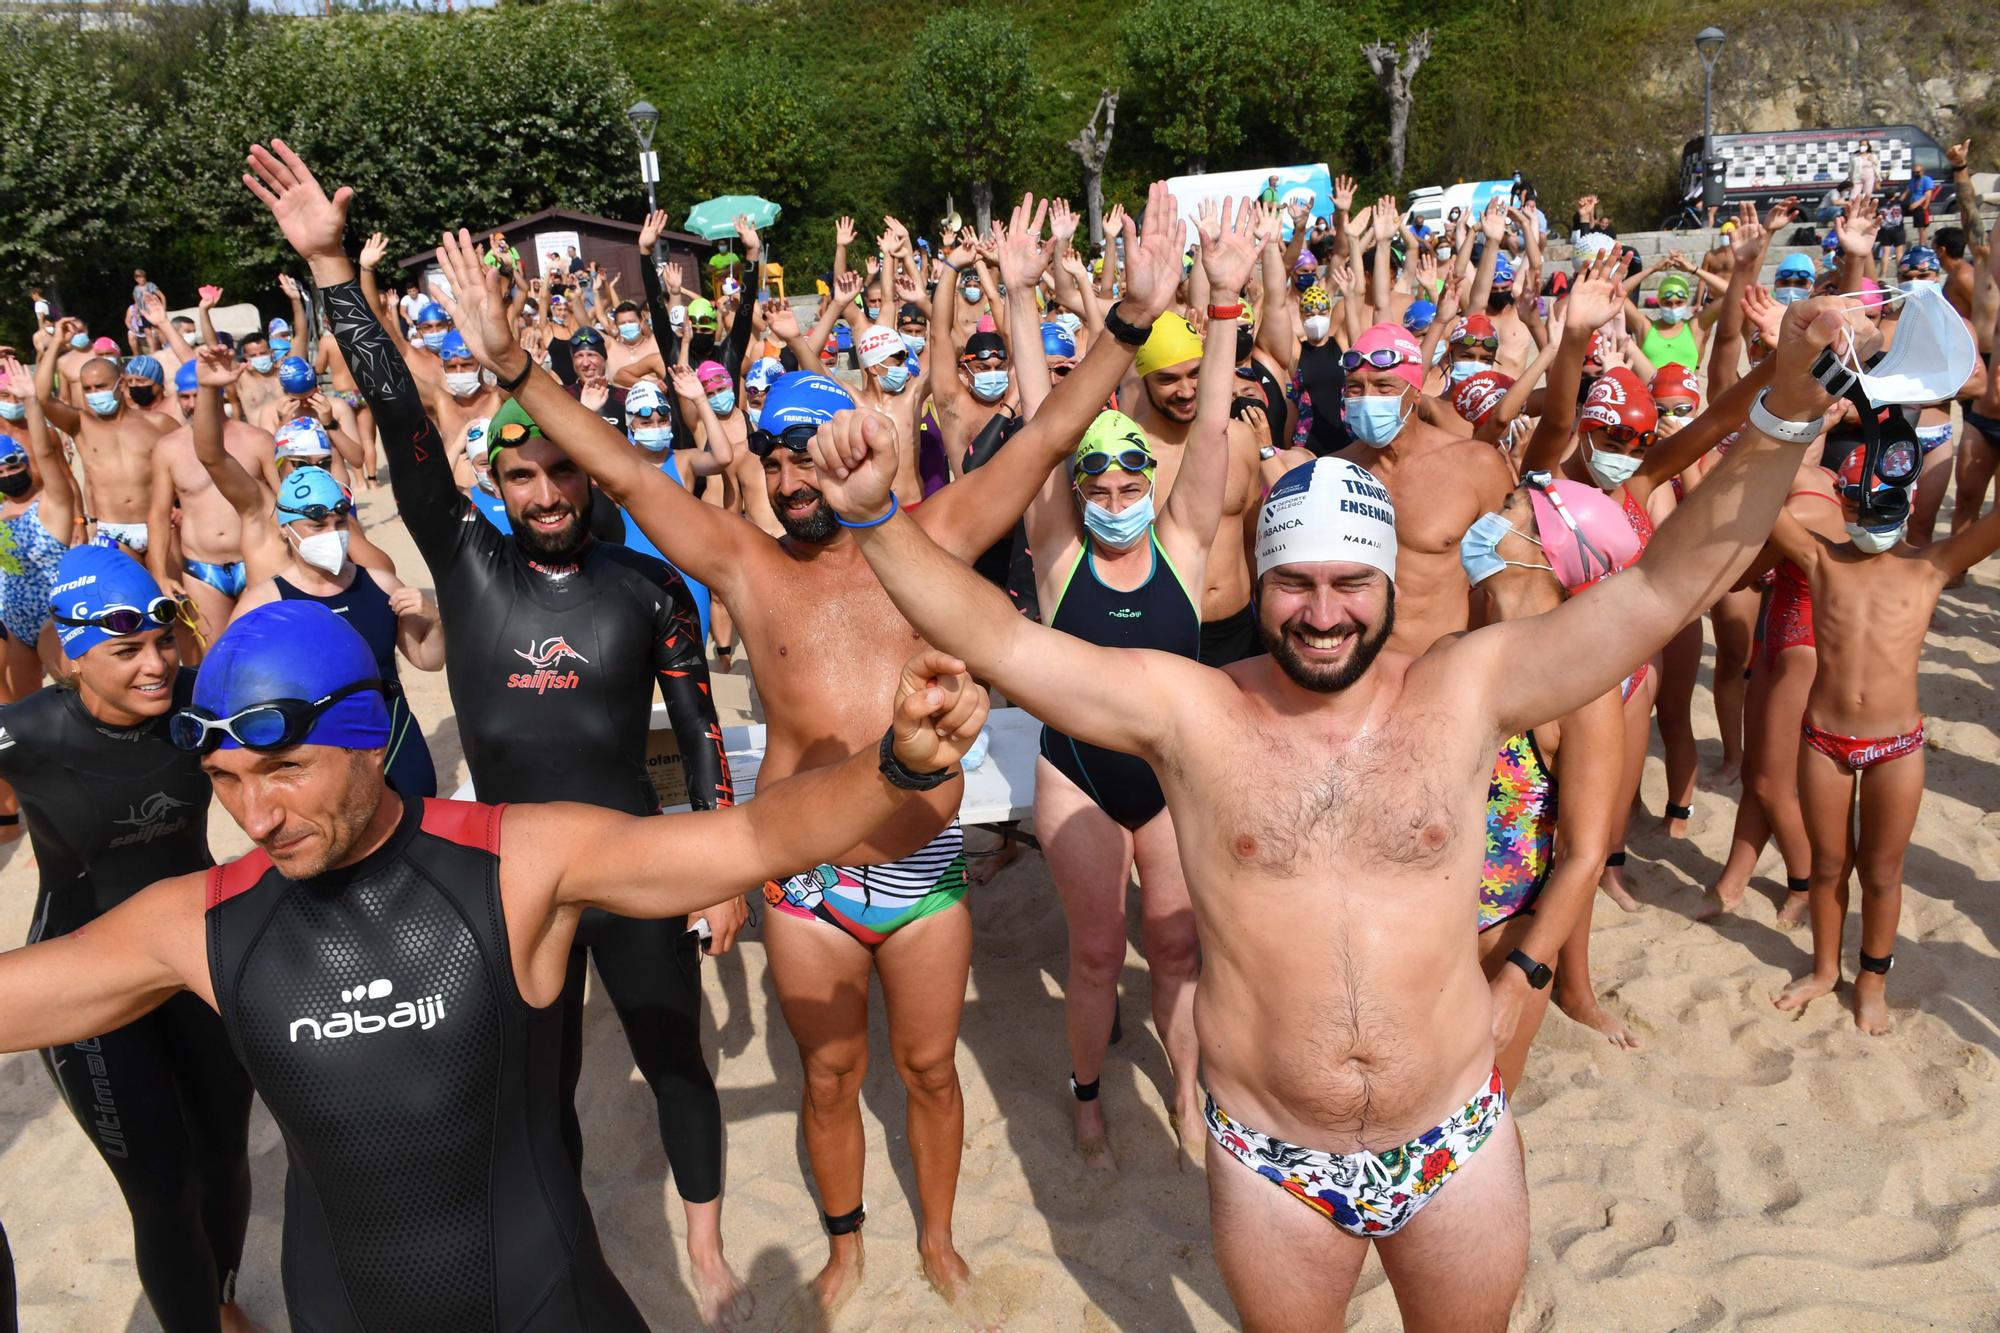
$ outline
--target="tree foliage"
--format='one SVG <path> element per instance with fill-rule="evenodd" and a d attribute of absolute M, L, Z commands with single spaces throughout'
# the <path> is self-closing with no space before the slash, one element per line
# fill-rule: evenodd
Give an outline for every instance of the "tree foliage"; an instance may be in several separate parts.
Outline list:
<path fill-rule="evenodd" d="M 916 36 L 905 69 L 903 84 L 909 134 L 904 142 L 921 156 L 941 184 L 971 183 L 976 196 L 1016 162 L 1031 82 L 1028 38 L 1015 21 L 1004 13 L 953 11 L 932 16 Z"/>

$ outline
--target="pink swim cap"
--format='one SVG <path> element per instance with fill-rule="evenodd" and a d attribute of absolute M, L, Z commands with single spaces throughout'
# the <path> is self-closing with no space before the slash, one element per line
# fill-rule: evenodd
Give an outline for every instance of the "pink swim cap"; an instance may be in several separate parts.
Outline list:
<path fill-rule="evenodd" d="M 1546 487 L 1529 482 L 1528 488 L 1542 548 L 1559 580 L 1571 595 L 1632 564 L 1642 551 L 1639 541 L 1619 503 L 1590 485 L 1561 478 Z"/>
<path fill-rule="evenodd" d="M 705 388 L 718 384 L 726 385 L 730 382 L 728 372 L 722 364 L 713 360 L 705 360 L 696 367 L 696 376 Z"/>
<path fill-rule="evenodd" d="M 107 336 L 100 336 L 93 341 L 91 350 L 98 355 L 116 355 L 118 351 L 118 344 Z"/>
<path fill-rule="evenodd" d="M 1862 300 L 1862 309 L 1875 310 L 1886 306 L 1887 298 L 1883 284 L 1871 277 L 1863 277 L 1858 294 Z"/>
<path fill-rule="evenodd" d="M 1421 389 L 1424 369 L 1421 348 L 1402 325 L 1397 323 L 1378 323 L 1363 331 L 1354 344 L 1353 351 L 1364 354 L 1386 348 L 1398 352 L 1402 357 L 1401 363 L 1388 368 L 1415 388 Z"/>

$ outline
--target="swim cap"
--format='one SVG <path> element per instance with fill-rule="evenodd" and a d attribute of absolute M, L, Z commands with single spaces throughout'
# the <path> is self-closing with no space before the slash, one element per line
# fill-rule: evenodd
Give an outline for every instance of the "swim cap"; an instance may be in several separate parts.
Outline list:
<path fill-rule="evenodd" d="M 57 567 L 49 596 L 52 613 L 71 619 L 98 615 L 113 607 L 149 608 L 164 595 L 144 565 L 124 554 L 90 543 L 66 550 Z M 55 628 L 65 654 L 71 661 L 82 657 L 90 648 L 117 637 L 99 626 L 55 623 Z"/>
<path fill-rule="evenodd" d="M 706 299 L 697 297 L 690 301 L 687 307 L 687 319 L 698 322 L 706 321 L 712 323 L 716 321 L 717 313 L 713 304 Z"/>
<path fill-rule="evenodd" d="M 330 508 L 344 501 L 351 501 L 351 496 L 329 472 L 317 466 L 300 466 L 280 481 L 276 503 L 276 518 L 282 526 L 308 517 L 306 506 L 319 505 Z"/>
<path fill-rule="evenodd" d="M 1816 276 L 1815 266 L 1809 258 L 1802 254 L 1793 254 L 1786 257 L 1777 267 L 1776 277 L 1781 278 L 1803 277 L 1809 279 Z"/>
<path fill-rule="evenodd" d="M 1315 283 L 1305 288 L 1300 297 L 1301 311 L 1308 313 L 1323 313 L 1331 309 L 1330 295 L 1322 284 Z"/>
<path fill-rule="evenodd" d="M 1077 353 L 1076 343 L 1068 331 L 1060 323 L 1046 322 L 1039 327 L 1043 349 L 1046 356 L 1053 357 L 1074 358 Z"/>
<path fill-rule="evenodd" d="M 485 441 L 491 426 L 491 418 L 477 418 L 466 423 L 464 448 L 468 461 L 485 455 Z"/>
<path fill-rule="evenodd" d="M 116 356 L 118 349 L 117 343 L 108 336 L 100 336 L 93 341 L 90 349 L 94 354 L 101 355 Z"/>
<path fill-rule="evenodd" d="M 320 422 L 310 417 L 303 417 L 288 422 L 277 431 L 275 455 L 280 458 L 292 458 L 330 456 L 333 450 L 330 438 Z"/>
<path fill-rule="evenodd" d="M 1345 459 L 1321 458 L 1294 468 L 1278 480 L 1266 498 L 1259 512 L 1255 560 L 1257 578 L 1274 568 L 1296 563 L 1343 562 L 1369 565 L 1394 580 L 1397 550 L 1394 505 L 1387 489 L 1366 470 Z"/>
<path fill-rule="evenodd" d="M 624 402 L 628 418 L 643 412 L 662 413 L 668 411 L 669 405 L 666 395 L 658 385 L 648 381 L 641 381 L 627 389 Z"/>
<path fill-rule="evenodd" d="M 449 315 L 443 306 L 434 300 L 426 300 L 418 308 L 416 322 L 420 324 L 425 323 L 449 322 Z"/>
<path fill-rule="evenodd" d="M 744 376 L 745 389 L 768 390 L 775 381 L 785 373 L 782 363 L 775 358 L 765 357 L 754 362 Z"/>
<path fill-rule="evenodd" d="M 130 358 L 125 364 L 124 374 L 138 376 L 149 380 L 155 384 L 164 387 L 165 380 L 164 370 L 160 362 L 152 356 L 144 354 Z"/>
<path fill-rule="evenodd" d="M 511 423 L 526 426 L 530 438 L 541 437 L 542 433 L 538 425 L 516 399 L 509 398 L 497 412 L 489 419 L 486 440 L 489 462 L 505 446 L 502 440 L 503 428 Z M 627 401 L 629 405 L 630 396 L 628 391 Z"/>
<path fill-rule="evenodd" d="M 1492 283 L 1493 288 L 1511 287 L 1514 279 L 1515 272 L 1513 263 L 1505 253 L 1501 253 L 1496 256 L 1496 263 Z"/>
<path fill-rule="evenodd" d="M 1839 244 L 1838 234 L 1830 230 L 1822 241 L 1822 250 L 1832 251 L 1838 248 Z"/>
<path fill-rule="evenodd" d="M 1543 486 L 1530 481 L 1528 488 L 1537 527 L 1536 534 L 1554 572 L 1567 591 L 1572 594 L 1634 563 L 1643 548 L 1618 502 L 1591 485 L 1562 478 Z M 1577 531 L 1562 517 L 1566 513 Z"/>
<path fill-rule="evenodd" d="M 272 334 L 289 334 L 293 331 L 287 320 L 280 316 L 274 316 L 268 323 L 268 332 Z"/>
<path fill-rule="evenodd" d="M 1701 400 L 1699 387 L 1691 369 L 1679 363 L 1670 362 L 1659 369 L 1649 387 L 1649 392 L 1656 403 L 1665 398 L 1688 399 L 1699 405 Z"/>
<path fill-rule="evenodd" d="M 1495 327 L 1490 318 L 1483 314 L 1472 314 L 1462 318 L 1454 325 L 1447 338 L 1448 345 L 1497 336 Z"/>
<path fill-rule="evenodd" d="M 175 393 L 197 392 L 199 388 L 196 361 L 186 361 L 177 368 L 175 376 Z"/>
<path fill-rule="evenodd" d="M 904 302 L 899 308 L 897 314 L 898 323 L 907 322 L 928 323 L 928 317 L 922 308 L 912 302 Z"/>
<path fill-rule="evenodd" d="M 1416 300 L 1406 310 L 1403 321 L 1404 327 L 1412 333 L 1422 333 L 1426 331 L 1437 316 L 1437 307 L 1435 303 L 1425 300 Z"/>
<path fill-rule="evenodd" d="M 1622 365 L 1609 370 L 1593 382 L 1578 418 L 1579 429 L 1586 431 L 1595 427 L 1610 427 L 1622 424 L 1642 434 L 1650 434 L 1657 430 L 1658 418 L 1657 407 L 1650 393 L 1634 372 Z"/>
<path fill-rule="evenodd" d="M 891 328 L 875 324 L 864 331 L 856 344 L 857 359 L 864 369 L 883 364 L 896 354 L 907 354 L 908 350 L 900 335 Z"/>
<path fill-rule="evenodd" d="M 1156 371 L 1199 360 L 1203 354 L 1203 341 L 1185 318 L 1174 312 L 1165 312 L 1156 318 L 1145 344 L 1140 347 L 1134 361 L 1134 373 L 1143 377 Z"/>
<path fill-rule="evenodd" d="M 1498 405 L 1514 382 L 1513 378 L 1496 370 L 1488 369 L 1471 374 L 1452 391 L 1451 401 L 1458 414 L 1477 428 Z"/>
<path fill-rule="evenodd" d="M 1407 382 L 1420 390 L 1424 371 L 1420 347 L 1400 324 L 1378 323 L 1364 330 L 1356 340 L 1353 351 L 1364 354 L 1386 349 L 1399 353 L 1402 359 L 1396 366 L 1386 368 Z"/>
<path fill-rule="evenodd" d="M 20 461 L 25 462 L 28 458 L 27 452 L 21 441 L 10 435 L 0 433 L 0 463 Z"/>
<path fill-rule="evenodd" d="M 318 601 L 282 600 L 258 606 L 236 618 L 210 648 L 199 669 L 191 702 L 217 718 L 228 718 L 257 705 L 284 699 L 318 700 L 346 686 L 380 678 L 374 655 L 359 633 L 331 609 Z M 390 736 L 390 712 L 385 695 L 373 690 L 340 699 L 318 717 L 301 743 L 369 750 L 385 748 Z M 233 738 L 222 737 L 218 749 L 241 748 Z"/>
<path fill-rule="evenodd" d="M 310 363 L 297 356 L 287 356 L 279 364 L 278 375 L 282 389 L 288 394 L 303 395 L 314 391 L 318 384 L 317 375 Z"/>
<path fill-rule="evenodd" d="M 960 359 L 964 361 L 990 361 L 1005 360 L 1007 356 L 1006 342 L 997 334 L 989 331 L 974 332 L 968 339 Z"/>
<path fill-rule="evenodd" d="M 1071 470 L 1073 480 L 1077 474 L 1082 459 L 1093 453 L 1106 453 L 1114 458 L 1125 450 L 1136 449 L 1146 452 L 1149 462 L 1140 471 L 1149 480 L 1153 479 L 1155 468 L 1150 443 L 1141 427 L 1131 417 L 1114 409 L 1106 409 L 1098 414 L 1082 437 L 1072 457 Z"/>
<path fill-rule="evenodd" d="M 1917 245 L 1907 250 L 1900 259 L 1897 267 L 1899 273 L 1919 268 L 1939 269 L 1940 263 L 1936 251 L 1927 246 Z"/>
<path fill-rule="evenodd" d="M 446 333 L 437 353 L 441 360 L 471 360 L 472 356 L 468 345 L 459 331 L 454 328 Z"/>
<path fill-rule="evenodd" d="M 1871 277 L 1862 277 L 1859 292 L 1848 295 L 1858 295 L 1861 299 L 1862 308 L 1868 310 L 1879 310 L 1887 305 L 1886 289 L 1879 281 Z"/>
<path fill-rule="evenodd" d="M 712 360 L 705 360 L 696 366 L 696 377 L 704 388 L 712 391 L 718 387 L 728 387 L 730 383 L 729 373 L 722 364 Z"/>
<path fill-rule="evenodd" d="M 836 380 L 817 372 L 797 371 L 782 376 L 770 388 L 759 421 L 759 430 L 780 436 L 788 429 L 804 426 L 817 427 L 830 421 L 835 413 L 854 408 L 855 401 L 851 393 Z"/>
<path fill-rule="evenodd" d="M 1678 296 L 1684 299 L 1689 297 L 1691 289 L 1688 279 L 1682 274 L 1668 274 L 1660 281 L 1657 291 L 1657 296 L 1662 299 L 1672 296 Z"/>

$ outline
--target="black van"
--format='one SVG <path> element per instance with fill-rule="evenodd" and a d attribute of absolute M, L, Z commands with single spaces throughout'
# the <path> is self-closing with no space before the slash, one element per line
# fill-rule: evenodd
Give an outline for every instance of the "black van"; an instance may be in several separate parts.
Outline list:
<path fill-rule="evenodd" d="M 1713 135 L 1713 152 L 1725 165 L 1725 204 L 1751 201 L 1761 210 L 1775 200 L 1796 194 L 1810 217 L 1812 206 L 1830 189 L 1844 185 L 1850 179 L 1849 160 L 1864 142 L 1871 145 L 1879 166 L 1879 191 L 1900 190 L 1918 173 L 1929 173 L 1941 186 L 1931 211 L 1952 211 L 1955 193 L 1941 144 L 1912 124 L 1865 127 L 1723 134 Z M 1681 163 L 1682 197 L 1691 197 L 1701 181 L 1701 140 L 1698 136 L 1685 145 Z"/>

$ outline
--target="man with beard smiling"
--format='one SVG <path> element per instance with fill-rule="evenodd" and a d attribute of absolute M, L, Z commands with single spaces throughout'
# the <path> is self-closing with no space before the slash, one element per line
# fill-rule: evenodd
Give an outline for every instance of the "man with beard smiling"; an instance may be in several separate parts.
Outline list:
<path fill-rule="evenodd" d="M 593 537 L 585 522 L 590 484 L 580 469 L 515 400 L 496 411 L 485 434 L 493 477 L 513 530 L 507 534 L 480 518 L 454 480 L 445 439 L 426 413 L 414 373 L 364 295 L 342 241 L 349 191 L 329 199 L 296 155 L 278 144 L 252 149 L 253 189 L 311 268 L 339 346 L 378 422 L 401 516 L 432 574 L 449 644 L 447 678 L 474 787 L 484 803 L 573 800 L 641 816 L 661 808 L 645 762 L 652 696 L 656 686 L 667 703 L 694 809 L 730 805 L 732 795 L 694 601 L 679 574 L 657 559 Z M 578 924 L 565 990 L 563 1131 L 579 1170 L 583 1146 L 573 1104 L 580 1067 L 586 948 L 594 959 L 639 1067 L 655 1094 L 663 1143 L 688 1214 L 687 1240 L 698 1305 L 706 1321 L 730 1309 L 745 1313 L 747 1293 L 723 1259 L 720 1220 L 722 1147 L 720 1105 L 700 1044 L 700 940 L 687 917 L 640 921 L 591 909 Z M 715 953 L 729 949 L 748 914 L 740 894 L 703 913 Z M 592 423 L 597 420 L 545 377 L 552 393 Z M 487 273 L 474 255 L 471 286 Z"/>

